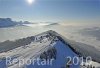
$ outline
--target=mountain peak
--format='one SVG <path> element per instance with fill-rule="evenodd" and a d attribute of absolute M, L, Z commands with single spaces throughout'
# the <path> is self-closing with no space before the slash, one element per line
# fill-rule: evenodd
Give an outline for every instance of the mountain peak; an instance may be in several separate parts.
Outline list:
<path fill-rule="evenodd" d="M 45 58 L 45 60 L 49 60 L 53 59 L 52 65 L 48 66 L 48 65 L 43 66 L 39 65 L 36 63 L 33 65 L 32 64 L 28 65 L 24 63 L 22 66 L 23 67 L 30 68 L 34 68 L 32 67 L 37 68 L 66 68 L 66 67 L 70 65 L 66 65 L 68 64 L 66 63 L 70 60 L 66 58 L 69 58 L 67 57 L 73 58 L 75 57 L 80 58 L 80 56 L 87 57 L 87 56 L 91 56 L 93 59 L 94 60 L 98 62 L 100 61 L 100 60 L 97 60 L 99 55 L 96 56 L 98 57 L 95 57 L 89 53 L 89 51 L 83 49 L 85 48 L 78 47 L 76 44 L 74 45 L 67 39 L 56 32 L 52 30 L 51 30 L 44 32 L 35 36 L 31 36 L 26 38 L 20 39 L 13 41 L 9 41 L 9 40 L 2 43 L 0 43 L 0 49 L 1 47 L 0 53 L 1 51 L 0 56 L 0 58 L 8 56 L 11 57 L 12 60 L 11 61 L 15 59 L 20 59 L 18 58 L 24 59 L 28 59 L 26 58 L 30 59 L 30 57 L 32 61 L 32 59 L 36 59 L 39 58 L 41 63 Z M 18 68 L 18 62 L 13 63 L 15 64 L 8 64 L 7 66 L 10 68 Z M 72 63 L 70 66 L 73 68 L 80 68 L 80 63 L 79 63 L 76 65 L 73 63 L 72 62 L 74 61 L 71 58 L 71 63 Z M 86 51 L 86 53 L 85 53 L 81 51 Z M 78 60 L 74 60 L 76 63 L 77 61 Z M 0 67 L 0 68 L 4 68 L 2 67 Z M 86 54 L 87 53 L 89 54 Z"/>

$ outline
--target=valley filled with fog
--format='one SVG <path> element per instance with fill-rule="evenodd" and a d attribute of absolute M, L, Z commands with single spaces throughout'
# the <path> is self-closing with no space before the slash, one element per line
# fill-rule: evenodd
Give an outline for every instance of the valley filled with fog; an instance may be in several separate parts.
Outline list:
<path fill-rule="evenodd" d="M 16 26 L 8 27 L 0 28 L 0 42 L 2 42 L 8 40 L 14 40 L 24 38 L 29 36 L 33 36 L 40 33 L 50 30 L 53 30 L 57 32 L 62 35 L 68 39 L 78 42 L 84 43 L 92 46 L 98 49 L 99 51 L 100 49 L 100 29 L 99 25 L 93 25 L 95 24 L 87 25 L 66 25 L 58 23 L 45 23 L 41 22 L 43 23 L 25 24 L 21 26 Z"/>

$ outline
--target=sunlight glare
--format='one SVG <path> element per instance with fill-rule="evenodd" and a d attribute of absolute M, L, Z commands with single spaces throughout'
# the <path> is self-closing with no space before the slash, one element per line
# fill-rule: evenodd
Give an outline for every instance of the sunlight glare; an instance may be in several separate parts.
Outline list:
<path fill-rule="evenodd" d="M 30 5 L 36 0 L 27 0 L 28 4 L 30 4 Z"/>

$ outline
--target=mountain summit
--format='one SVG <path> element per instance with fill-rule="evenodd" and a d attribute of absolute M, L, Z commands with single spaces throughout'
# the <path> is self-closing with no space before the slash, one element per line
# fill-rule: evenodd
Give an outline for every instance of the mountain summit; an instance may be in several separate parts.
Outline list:
<path fill-rule="evenodd" d="M 87 60 L 88 55 L 89 56 L 93 59 L 93 63 L 94 61 L 99 62 L 100 62 L 99 57 L 100 59 L 100 55 L 97 53 L 100 53 L 100 52 L 96 50 L 94 51 L 93 52 L 93 47 L 89 47 L 88 45 L 81 43 L 77 43 L 73 41 L 67 39 L 56 32 L 51 30 L 44 32 L 40 34 L 33 36 L 32 36 L 25 38 L 13 41 L 8 41 L 10 40 L 0 43 L 0 60 L 1 58 L 0 63 L 0 68 L 84 68 L 83 65 L 87 66 L 85 64 L 86 61 L 81 61 L 83 60 Z M 88 60 L 90 60 L 89 57 Z M 85 62 L 83 63 L 80 62 Z"/>

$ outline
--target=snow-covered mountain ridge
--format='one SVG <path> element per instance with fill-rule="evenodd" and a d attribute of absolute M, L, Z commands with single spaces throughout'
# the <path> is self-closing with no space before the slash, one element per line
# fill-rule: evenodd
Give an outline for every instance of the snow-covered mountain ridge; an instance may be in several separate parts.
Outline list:
<path fill-rule="evenodd" d="M 82 56 L 85 57 L 90 56 L 92 57 L 94 61 L 99 62 L 100 54 L 99 54 L 100 52 L 96 50 L 94 52 L 92 47 L 89 47 L 84 44 L 85 45 L 81 44 L 83 43 L 73 42 L 65 38 L 59 34 L 54 31 L 50 30 L 50 31 L 45 32 L 37 35 L 35 36 L 28 37 L 23 39 L 17 40 L 13 42 L 12 41 L 8 41 L 1 43 L 0 44 L 0 57 L 2 60 L 1 60 L 0 64 L 2 64 L 2 66 L 0 66 L 0 68 L 67 68 L 69 66 L 67 65 L 66 64 L 68 60 L 66 59 L 68 55 L 69 56 L 72 58 L 77 56 L 78 57 Z M 39 58 L 41 59 L 40 61 L 41 63 L 43 59 L 44 59 L 48 60 L 47 59 L 51 60 L 49 59 L 54 59 L 54 62 L 53 60 L 52 65 L 38 65 L 37 63 L 31 64 L 28 65 L 24 63 L 20 65 L 20 67 L 19 66 L 19 61 L 17 61 L 14 63 L 9 64 L 7 65 L 5 64 L 5 58 L 4 57 L 11 57 L 12 61 L 11 59 L 12 63 L 14 59 L 32 59 L 30 60 Z M 80 68 L 80 63 L 76 64 L 76 65 L 71 62 L 70 68 Z M 93 52 L 91 55 L 91 51 L 93 51 Z M 90 49 L 86 49 L 88 47 Z M 75 58 L 75 62 L 77 61 Z M 81 45 L 83 46 L 78 46 Z M 84 47 L 85 46 L 86 46 L 86 48 Z M 2 47 L 1 45 L 2 43 Z M 2 58 L 4 58 L 4 59 L 2 59 Z"/>

